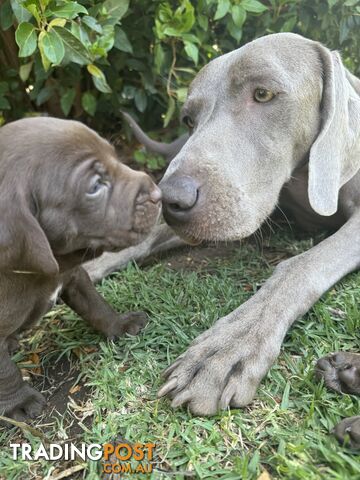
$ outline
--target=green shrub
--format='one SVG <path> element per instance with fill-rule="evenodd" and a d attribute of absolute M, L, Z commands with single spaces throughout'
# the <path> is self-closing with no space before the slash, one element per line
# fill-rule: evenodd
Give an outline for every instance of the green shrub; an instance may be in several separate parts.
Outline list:
<path fill-rule="evenodd" d="M 119 0 L 4 0 L 0 12 L 0 122 L 15 119 L 34 112 L 47 112 L 52 115 L 79 118 L 100 131 L 110 132 L 117 128 L 120 119 L 119 108 L 125 108 L 138 118 L 147 129 L 159 127 L 161 118 L 164 126 L 177 116 L 179 107 L 185 99 L 189 83 L 199 69 L 217 55 L 227 52 L 258 36 L 273 32 L 293 31 L 323 42 L 330 47 L 340 49 L 347 64 L 352 71 L 359 74 L 360 44 L 360 0 L 268 0 L 183 0 L 179 1 Z"/>

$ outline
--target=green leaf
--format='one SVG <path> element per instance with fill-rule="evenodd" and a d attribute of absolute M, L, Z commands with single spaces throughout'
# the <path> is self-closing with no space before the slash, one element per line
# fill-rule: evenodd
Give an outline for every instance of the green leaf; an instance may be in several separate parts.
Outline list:
<path fill-rule="evenodd" d="M 11 108 L 9 101 L 8 102 L 7 98 L 3 97 L 0 96 L 0 110 L 7 110 Z"/>
<path fill-rule="evenodd" d="M 214 18 L 214 20 L 218 20 L 222 18 L 229 12 L 230 6 L 230 0 L 219 0 L 218 3 L 216 12 Z"/>
<path fill-rule="evenodd" d="M 24 8 L 26 8 L 36 20 L 38 25 L 40 25 L 41 21 L 41 13 L 37 5 L 34 1 L 35 0 L 28 0 L 23 3 Z"/>
<path fill-rule="evenodd" d="M 75 37 L 72 33 L 65 28 L 56 26 L 52 28 L 59 36 L 64 44 L 66 57 L 73 62 L 82 65 L 89 63 L 90 59 L 88 52 L 84 45 L 80 41 L 79 39 Z"/>
<path fill-rule="evenodd" d="M 20 66 L 19 70 L 19 74 L 20 78 L 23 82 L 26 82 L 28 79 L 33 65 L 33 61 L 31 61 L 27 63 Z"/>
<path fill-rule="evenodd" d="M 34 25 L 27 22 L 23 22 L 19 24 L 19 25 L 15 33 L 15 38 L 20 50 L 19 51 L 19 57 L 24 57 L 29 56 L 33 54 L 36 48 L 37 42 L 37 37 Z"/>
<path fill-rule="evenodd" d="M 114 47 L 121 51 L 129 53 L 133 53 L 133 49 L 131 44 L 124 30 L 122 29 L 118 26 L 115 27 Z"/>
<path fill-rule="evenodd" d="M 236 26 L 240 28 L 242 27 L 246 19 L 246 11 L 242 6 L 238 5 L 234 5 L 233 7 L 232 5 L 231 13 L 233 21 L 235 25 Z"/>
<path fill-rule="evenodd" d="M 137 90 L 137 91 L 134 98 L 136 107 L 140 112 L 144 112 L 146 108 L 147 104 L 147 98 L 146 94 L 144 90 Z"/>
<path fill-rule="evenodd" d="M 90 64 L 86 66 L 88 71 L 92 76 L 92 77 L 95 87 L 100 91 L 104 93 L 111 93 L 112 91 L 110 87 L 107 82 L 106 78 L 103 72 L 96 66 L 92 64 Z"/>
<path fill-rule="evenodd" d="M 62 5 L 53 7 L 48 11 L 48 15 L 53 15 L 57 17 L 68 19 L 73 19 L 79 15 L 79 13 L 89 14 L 86 8 L 76 2 L 67 1 L 67 2 Z"/>
<path fill-rule="evenodd" d="M 268 9 L 267 7 L 257 0 L 241 0 L 240 5 L 247 11 L 253 13 L 262 13 Z"/>
<path fill-rule="evenodd" d="M 160 74 L 165 58 L 165 54 L 160 42 L 155 45 L 154 52 L 154 60 L 156 73 Z"/>
<path fill-rule="evenodd" d="M 250 461 L 248 465 L 248 468 L 249 472 L 254 473 L 257 471 L 257 467 L 259 463 L 260 459 L 260 454 L 259 450 L 256 450 Z"/>
<path fill-rule="evenodd" d="M 184 43 L 185 47 L 185 51 L 190 58 L 194 61 L 194 62 L 196 66 L 198 62 L 199 52 L 198 47 L 194 44 L 190 42 L 185 41 Z"/>
<path fill-rule="evenodd" d="M 57 26 L 64 27 L 66 24 L 66 19 L 60 18 L 55 18 L 49 22 L 49 31 L 52 27 Z"/>
<path fill-rule="evenodd" d="M 65 48 L 60 36 L 58 34 L 53 28 L 47 32 L 44 32 L 44 34 L 41 38 L 42 47 L 44 53 L 50 62 L 56 65 L 60 64 L 60 63 L 64 57 L 65 53 Z"/>
<path fill-rule="evenodd" d="M 90 16 L 83 16 L 81 20 L 84 23 L 92 30 L 96 32 L 101 34 L 103 30 L 101 26 L 95 18 Z"/>
<path fill-rule="evenodd" d="M 38 37 L 38 45 L 40 53 L 41 61 L 44 69 L 46 73 L 47 72 L 51 66 L 51 63 L 45 54 L 42 41 L 43 36 L 47 33 L 45 31 L 41 31 Z M 35 68 L 35 73 L 36 71 L 36 66 Z"/>
<path fill-rule="evenodd" d="M 239 43 L 241 39 L 242 35 L 242 30 L 240 27 L 236 26 L 232 19 L 232 17 L 229 22 L 227 24 L 227 29 L 232 37 Z"/>
<path fill-rule="evenodd" d="M 17 0 L 10 0 L 11 6 L 15 16 L 19 24 L 23 22 L 26 22 L 30 20 L 32 16 L 30 12 L 20 5 L 19 1 Z"/>
<path fill-rule="evenodd" d="M 164 118 L 164 127 L 167 127 L 175 111 L 175 106 L 176 106 L 174 98 L 170 97 L 169 96 L 168 104 L 168 108 Z"/>
<path fill-rule="evenodd" d="M 71 32 L 83 45 L 90 46 L 91 44 L 90 39 L 88 33 L 82 24 L 77 23 L 76 21 L 72 21 L 71 24 Z"/>
<path fill-rule="evenodd" d="M 129 6 L 129 0 L 105 0 L 104 4 L 103 2 L 103 7 L 105 8 L 108 15 L 112 21 L 112 24 L 116 24 L 125 14 L 128 10 Z"/>
<path fill-rule="evenodd" d="M 349 26 L 348 25 L 347 18 L 342 18 L 340 22 L 339 39 L 341 45 L 348 37 L 350 30 Z"/>
<path fill-rule="evenodd" d="M 75 88 L 69 88 L 61 95 L 60 102 L 61 108 L 63 112 L 66 117 L 69 115 L 70 111 L 76 96 L 76 92 Z"/>
<path fill-rule="evenodd" d="M 47 86 L 43 88 L 42 88 L 36 98 L 36 102 L 37 106 L 39 106 L 46 102 L 51 98 L 54 93 L 54 87 L 52 86 Z"/>
<path fill-rule="evenodd" d="M 290 384 L 291 383 L 287 382 L 284 391 L 280 407 L 280 410 L 287 410 L 289 405 L 289 398 L 290 388 Z"/>
<path fill-rule="evenodd" d="M 101 55 L 102 56 L 106 56 L 106 52 L 107 52 L 113 48 L 114 42 L 114 37 L 115 33 L 114 30 L 114 26 L 110 25 L 105 25 L 103 29 L 103 34 L 101 35 L 96 43 L 98 48 L 103 49 L 105 54 Z"/>
<path fill-rule="evenodd" d="M 176 90 L 177 100 L 181 103 L 185 103 L 187 96 L 188 92 L 188 88 L 186 87 L 182 87 Z"/>
<path fill-rule="evenodd" d="M 93 94 L 89 92 L 85 92 L 82 96 L 81 100 L 81 104 L 85 112 L 92 116 L 94 116 L 94 115 L 96 111 L 97 102 L 96 98 Z"/>
<path fill-rule="evenodd" d="M 207 16 L 203 15 L 198 15 L 197 19 L 200 26 L 204 31 L 207 31 L 208 29 L 208 20 Z"/>
<path fill-rule="evenodd" d="M 295 16 L 296 17 L 292 17 L 287 20 L 286 21 L 283 25 L 281 29 L 281 32 L 292 32 L 297 22 L 297 17 Z"/>
<path fill-rule="evenodd" d="M 8 82 L 2 81 L 0 81 L 0 96 L 4 96 L 5 94 L 9 92 L 9 86 Z"/>
<path fill-rule="evenodd" d="M 0 10 L 0 28 L 5 31 L 12 26 L 13 22 L 13 12 L 9 0 L 7 0 L 1 5 Z"/>

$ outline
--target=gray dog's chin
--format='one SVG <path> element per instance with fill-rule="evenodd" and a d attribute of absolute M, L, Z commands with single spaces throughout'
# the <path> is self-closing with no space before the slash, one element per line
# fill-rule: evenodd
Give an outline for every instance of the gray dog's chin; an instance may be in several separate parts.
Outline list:
<path fill-rule="evenodd" d="M 223 242 L 228 242 L 241 240 L 246 238 L 253 234 L 260 227 L 262 222 L 249 226 L 244 226 L 241 228 L 234 229 L 232 225 L 228 227 L 220 225 L 205 230 L 204 228 L 192 229 L 191 226 L 181 226 L 171 225 L 171 227 L 177 235 L 190 245 L 195 246 L 205 242 L 214 242 L 218 243 Z"/>

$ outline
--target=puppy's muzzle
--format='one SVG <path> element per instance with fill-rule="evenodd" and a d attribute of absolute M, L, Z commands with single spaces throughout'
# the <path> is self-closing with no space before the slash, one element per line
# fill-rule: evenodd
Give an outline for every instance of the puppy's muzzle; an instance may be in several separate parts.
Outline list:
<path fill-rule="evenodd" d="M 135 200 L 133 230 L 136 232 L 145 234 L 149 232 L 155 224 L 161 212 L 161 208 L 162 192 L 150 179 L 146 179 L 141 185 Z"/>
<path fill-rule="evenodd" d="M 198 202 L 199 198 L 199 186 L 196 180 L 189 176 L 178 176 L 174 175 L 159 183 L 162 191 L 163 199 L 163 211 L 165 219 L 169 225 L 174 225 L 186 223 L 189 221 L 194 208 Z"/>

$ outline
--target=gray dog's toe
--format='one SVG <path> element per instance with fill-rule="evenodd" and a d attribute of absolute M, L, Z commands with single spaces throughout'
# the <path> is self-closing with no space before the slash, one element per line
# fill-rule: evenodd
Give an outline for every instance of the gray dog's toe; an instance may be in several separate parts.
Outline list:
<path fill-rule="evenodd" d="M 267 371 L 276 354 L 270 356 L 270 347 L 268 357 L 262 358 L 257 356 L 257 349 L 253 346 L 253 342 L 244 335 L 240 345 L 235 336 L 224 335 L 219 340 L 218 329 L 223 327 L 221 322 L 200 336 L 196 340 L 185 353 L 180 356 L 163 374 L 166 381 L 158 393 L 158 397 L 167 396 L 171 398 L 173 407 L 187 406 L 194 415 L 211 415 L 229 407 L 240 408 L 251 402 L 255 395 L 257 386 Z"/>
<path fill-rule="evenodd" d="M 355 353 L 341 352 L 336 352 L 336 353 L 329 355 L 318 360 L 315 369 L 315 375 L 318 380 L 324 379 L 326 386 L 331 389 L 343 393 L 360 394 L 360 355 Z"/>
<path fill-rule="evenodd" d="M 340 443 L 353 449 L 360 449 L 360 416 L 355 416 L 351 417 L 343 419 L 335 428 L 334 433 L 336 437 Z"/>

